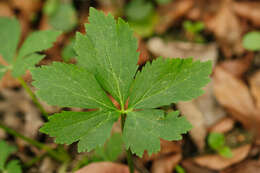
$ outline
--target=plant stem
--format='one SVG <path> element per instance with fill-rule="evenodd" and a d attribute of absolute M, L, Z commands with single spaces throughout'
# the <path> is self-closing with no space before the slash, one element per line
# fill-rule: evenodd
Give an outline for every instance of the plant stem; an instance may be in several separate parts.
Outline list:
<path fill-rule="evenodd" d="M 127 149 L 126 154 L 127 152 L 127 159 L 129 170 L 130 173 L 134 173 L 134 165 L 132 155 L 132 153 L 130 149 L 131 148 Z M 124 128 L 126 118 L 126 114 L 121 114 L 121 127 L 122 133 Z"/>
<path fill-rule="evenodd" d="M 54 150 L 48 146 L 33 139 L 27 137 L 6 126 L 4 124 L 0 123 L 0 128 L 7 132 L 8 133 L 14 136 L 22 139 L 28 143 L 38 148 L 39 149 L 44 150 L 53 158 L 58 161 L 63 162 L 68 160 L 69 158 L 69 156 L 68 155 L 64 157 L 64 154 L 66 153 L 61 153 Z"/>
<path fill-rule="evenodd" d="M 30 96 L 32 99 L 32 100 L 39 109 L 46 120 L 48 120 L 48 114 L 44 109 L 42 105 L 41 105 L 39 101 L 35 95 L 32 91 L 31 89 L 23 79 L 24 78 L 20 77 L 18 79 L 22 86 L 25 90 Z"/>
<path fill-rule="evenodd" d="M 44 153 L 42 154 L 38 156 L 37 156 L 31 160 L 27 162 L 24 163 L 24 166 L 28 168 L 32 167 L 34 164 L 43 159 L 46 155 L 46 153 Z"/>

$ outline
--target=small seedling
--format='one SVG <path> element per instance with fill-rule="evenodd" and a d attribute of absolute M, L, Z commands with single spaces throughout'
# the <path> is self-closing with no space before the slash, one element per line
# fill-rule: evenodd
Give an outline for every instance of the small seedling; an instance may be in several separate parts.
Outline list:
<path fill-rule="evenodd" d="M 13 77 L 18 78 L 25 74 L 26 70 L 27 70 L 35 66 L 38 62 L 44 58 L 44 55 L 37 53 L 47 49 L 51 47 L 53 42 L 57 40 L 55 39 L 62 33 L 58 31 L 49 30 L 43 31 L 37 31 L 30 34 L 26 39 L 17 53 L 16 52 L 21 32 L 21 28 L 19 22 L 15 19 L 8 18 L 4 17 L 0 17 L 0 42 L 3 43 L 0 47 L 0 54 L 7 64 L 6 66 L 0 64 L 1 75 L 0 73 L 0 78 L 9 70 L 11 70 Z"/>
<path fill-rule="evenodd" d="M 198 43 L 202 43 L 206 41 L 205 40 L 201 34 L 201 33 L 204 29 L 204 27 L 205 27 L 203 22 L 198 21 L 194 22 L 188 20 L 183 23 L 183 28 L 185 29 L 188 39 L 191 39 L 189 40 L 194 41 Z"/>
<path fill-rule="evenodd" d="M 208 138 L 208 144 L 212 150 L 216 151 L 222 156 L 227 158 L 231 158 L 233 156 L 232 153 L 231 149 L 227 146 L 226 147 L 225 140 L 225 136 L 223 134 L 219 133 L 210 133 L 209 137 Z"/>
<path fill-rule="evenodd" d="M 253 51 L 259 51 L 260 49 L 260 31 L 254 31 L 247 33 L 243 38 L 243 45 L 245 49 Z"/>
<path fill-rule="evenodd" d="M 38 89 L 36 93 L 41 99 L 52 105 L 56 105 L 66 107 L 75 107 L 92 109 L 92 111 L 84 112 L 79 112 L 65 111 L 52 115 L 49 120 L 40 130 L 42 132 L 56 138 L 55 142 L 62 144 L 70 144 L 78 141 L 78 152 L 88 151 L 104 145 L 105 141 L 109 138 L 113 124 L 120 118 L 121 122 L 123 141 L 127 150 L 128 162 L 133 173 L 133 167 L 131 159 L 131 152 L 141 157 L 146 149 L 149 154 L 160 151 L 160 138 L 168 140 L 180 140 L 183 134 L 187 132 L 191 129 L 190 123 L 183 117 L 179 117 L 179 111 L 174 111 L 167 114 L 162 110 L 156 108 L 180 101 L 187 101 L 204 93 L 202 89 L 210 80 L 209 76 L 212 68 L 211 62 L 206 62 L 194 61 L 190 58 L 186 59 L 168 59 L 158 58 L 151 63 L 147 63 L 142 70 L 137 72 L 138 67 L 137 63 L 139 56 L 137 42 L 129 25 L 120 18 L 116 21 L 111 14 L 107 15 L 90 7 L 89 24 L 85 25 L 87 33 L 86 35 L 79 33 L 76 34 L 75 50 L 77 54 L 77 65 L 55 62 L 51 65 L 33 69 L 32 74 L 34 80 L 33 85 Z M 120 108 L 117 108 L 108 97 L 107 92 L 119 103 Z"/>
<path fill-rule="evenodd" d="M 7 161 L 8 157 L 12 154 L 17 151 L 17 148 L 6 143 L 5 141 L 1 140 L 0 141 L 0 172 L 5 173 L 21 173 L 22 171 L 21 167 L 18 160 L 12 160 L 8 162 Z"/>
<path fill-rule="evenodd" d="M 53 42 L 55 42 L 57 38 L 61 33 L 60 31 L 49 30 L 41 31 L 37 31 L 32 33 L 27 37 L 18 51 L 17 50 L 18 45 L 21 32 L 21 28 L 19 22 L 15 19 L 4 17 L 0 17 L 0 42 L 2 43 L 0 47 L 0 54 L 3 59 L 4 63 L 0 64 L 0 81 L 7 71 L 11 71 L 11 73 L 14 78 L 18 78 L 21 84 L 32 98 L 32 99 L 39 108 L 45 117 L 47 118 L 47 114 L 34 95 L 30 88 L 23 79 L 22 77 L 25 73 L 25 72 L 33 67 L 46 56 L 39 53 L 40 52 L 47 49 L 51 47 Z"/>
<path fill-rule="evenodd" d="M 178 164 L 175 168 L 176 173 L 186 173 L 185 169 L 179 165 Z"/>

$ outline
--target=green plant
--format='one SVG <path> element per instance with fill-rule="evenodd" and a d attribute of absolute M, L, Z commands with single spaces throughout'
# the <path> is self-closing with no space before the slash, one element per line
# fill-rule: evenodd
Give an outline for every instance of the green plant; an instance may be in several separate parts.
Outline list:
<path fill-rule="evenodd" d="M 1 140 L 0 141 L 0 172 L 5 173 L 21 173 L 22 171 L 21 167 L 18 160 L 12 160 L 7 163 L 7 160 L 9 156 L 15 152 L 16 152 L 17 148 L 6 143 L 5 141 Z"/>
<path fill-rule="evenodd" d="M 158 20 L 158 15 L 154 8 L 154 7 L 153 3 L 145 0 L 132 0 L 126 5 L 125 9 L 125 13 L 129 23 L 136 33 L 143 37 L 147 37 L 153 34 L 155 25 L 157 24 Z"/>
<path fill-rule="evenodd" d="M 120 154 L 122 154 L 123 150 L 123 142 L 122 135 L 119 133 L 113 133 L 109 139 L 105 144 L 104 146 L 100 146 L 96 148 L 94 153 L 92 154 L 94 155 L 88 156 L 88 155 L 84 157 L 78 162 L 73 170 L 75 171 L 79 169 L 84 166 L 93 162 L 104 161 L 113 161 L 117 160 Z"/>
<path fill-rule="evenodd" d="M 127 149 L 127 156 L 131 173 L 133 172 L 133 167 L 131 153 L 135 153 L 140 157 L 146 149 L 149 154 L 160 151 L 160 138 L 168 140 L 179 140 L 182 138 L 181 134 L 185 133 L 192 128 L 184 117 L 179 117 L 178 110 L 165 115 L 164 111 L 156 108 L 175 102 L 182 101 L 186 101 L 196 97 L 203 93 L 202 87 L 210 81 L 209 76 L 211 72 L 211 62 L 207 62 L 193 61 L 191 58 L 187 59 L 168 59 L 158 58 L 151 63 L 147 63 L 142 70 L 136 73 L 138 67 L 137 63 L 139 55 L 137 51 L 137 41 L 134 37 L 129 25 L 119 18 L 117 22 L 110 14 L 106 16 L 93 8 L 90 8 L 89 24 L 85 25 L 87 32 L 86 36 L 80 33 L 76 34 L 75 50 L 77 54 L 77 65 L 54 62 L 52 65 L 33 69 L 32 74 L 34 80 L 33 85 L 38 89 L 36 93 L 39 97 L 51 105 L 57 105 L 67 107 L 91 108 L 93 111 L 83 112 L 79 112 L 65 111 L 52 115 L 49 120 L 40 130 L 42 132 L 56 138 L 55 142 L 69 144 L 78 141 L 78 152 L 89 151 L 103 145 L 111 133 L 111 129 L 114 123 L 120 118 L 124 144 Z M 119 109 L 113 104 L 107 95 L 108 92 L 120 105 Z"/>
<path fill-rule="evenodd" d="M 64 62 L 68 62 L 73 58 L 77 55 L 76 54 L 73 48 L 75 43 L 75 39 L 73 37 L 68 44 L 63 48 L 62 53 L 62 60 L 63 58 Z"/>
<path fill-rule="evenodd" d="M 217 151 L 221 156 L 229 158 L 232 157 L 232 153 L 231 149 L 227 146 L 226 147 L 225 140 L 225 136 L 223 134 L 219 133 L 210 133 L 208 137 L 208 144 L 212 150 Z"/>
<path fill-rule="evenodd" d="M 22 76 L 25 74 L 26 70 L 30 69 L 34 66 L 46 56 L 38 53 L 49 48 L 53 45 L 51 44 L 56 41 L 56 38 L 62 33 L 59 31 L 49 30 L 41 31 L 37 31 L 30 34 L 23 43 L 18 52 L 17 53 L 17 48 L 21 32 L 21 28 L 19 22 L 15 19 L 4 17 L 0 17 L 0 42 L 3 43 L 0 47 L 0 54 L 5 62 L 5 64 L 0 65 L 0 81 L 6 72 L 11 71 L 12 76 L 19 79 L 22 85 L 42 112 L 45 117 L 47 117 L 47 114 L 42 107 L 33 93 L 30 88 L 23 79 Z"/>
<path fill-rule="evenodd" d="M 251 32 L 250 32 L 244 35 L 243 40 L 243 45 L 245 49 L 253 51 L 259 51 L 260 49 L 260 32 L 258 31 L 253 31 Z"/>
<path fill-rule="evenodd" d="M 102 161 L 115 161 L 122 152 L 123 142 L 122 135 L 119 133 L 113 133 L 110 138 L 106 143 L 104 146 L 97 147 L 95 150 L 95 158 Z"/>
<path fill-rule="evenodd" d="M 205 41 L 205 40 L 201 34 L 201 33 L 204 29 L 205 27 L 203 22 L 198 21 L 194 22 L 187 20 L 183 22 L 183 28 L 185 29 L 188 39 L 192 40 L 190 41 L 194 41 L 200 43 L 206 42 Z"/>
<path fill-rule="evenodd" d="M 169 3 L 173 1 L 174 0 L 156 0 L 156 2 L 160 5 L 164 5 Z"/>
<path fill-rule="evenodd" d="M 75 9 L 72 3 L 70 2 L 60 2 L 60 0 L 47 0 L 44 6 L 43 10 L 44 14 L 46 14 L 48 18 L 48 22 L 54 29 L 61 30 L 67 32 L 73 30 L 76 26 L 78 22 L 77 18 L 77 14 Z"/>
<path fill-rule="evenodd" d="M 175 168 L 176 172 L 179 173 L 186 173 L 186 172 L 183 167 L 182 167 L 179 165 L 178 164 Z"/>

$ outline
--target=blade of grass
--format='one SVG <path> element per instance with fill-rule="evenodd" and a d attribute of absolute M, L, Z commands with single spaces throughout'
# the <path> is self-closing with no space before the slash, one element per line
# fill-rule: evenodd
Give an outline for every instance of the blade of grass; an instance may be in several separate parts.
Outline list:
<path fill-rule="evenodd" d="M 50 157 L 51 156 L 54 159 L 60 162 L 65 162 L 69 160 L 70 160 L 70 157 L 67 153 L 63 152 L 58 152 L 53 149 L 47 145 L 39 142 L 33 139 L 27 137 L 21 134 L 13 129 L 12 129 L 1 123 L 0 124 L 0 129 L 2 129 L 9 134 L 10 134 L 21 139 L 22 139 L 28 143 L 38 148 L 39 149 L 46 151 Z"/>

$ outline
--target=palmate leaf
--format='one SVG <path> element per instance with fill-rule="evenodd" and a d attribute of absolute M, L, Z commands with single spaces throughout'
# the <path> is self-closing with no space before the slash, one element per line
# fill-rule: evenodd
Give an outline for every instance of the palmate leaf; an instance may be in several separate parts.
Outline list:
<path fill-rule="evenodd" d="M 0 51 L 0 55 L 2 55 L 2 59 L 3 58 L 10 64 L 14 58 L 19 40 L 21 32 L 20 26 L 19 22 L 15 19 L 5 17 L 1 17 L 0 20 L 0 44 L 1 42 Z"/>
<path fill-rule="evenodd" d="M 33 82 L 34 86 L 39 89 L 36 93 L 38 97 L 45 101 L 51 105 L 57 105 L 67 107 L 93 108 L 115 109 L 112 103 L 109 99 L 106 94 L 101 88 L 93 75 L 84 68 L 77 67 L 76 65 L 71 64 L 67 64 L 54 62 L 51 66 L 44 66 L 40 68 L 36 68 L 31 71 L 33 78 L 37 80 Z"/>
<path fill-rule="evenodd" d="M 121 114 L 127 114 L 125 124 L 123 131 L 123 140 L 127 147 L 139 156 L 143 154 L 144 150 L 147 150 L 149 154 L 159 151 L 160 147 L 160 138 L 168 140 L 180 140 L 182 134 L 190 130 L 191 126 L 183 117 L 178 117 L 177 111 L 166 115 L 160 110 L 152 109 L 175 102 L 182 101 L 186 101 L 195 98 L 203 93 L 202 87 L 206 85 L 209 81 L 209 75 L 211 72 L 211 62 L 206 62 L 194 61 L 191 59 L 166 59 L 158 58 L 150 64 L 145 65 L 140 73 L 139 71 L 136 76 L 138 53 L 136 52 L 137 46 L 137 41 L 133 36 L 133 34 L 128 25 L 121 18 L 116 22 L 110 14 L 106 16 L 91 7 L 89 19 L 90 24 L 86 24 L 86 36 L 77 32 L 75 47 L 74 47 L 77 54 L 77 65 L 58 63 L 53 63 L 51 66 L 38 68 L 32 71 L 32 76 L 35 81 L 33 85 L 38 88 L 37 95 L 51 105 L 55 105 L 69 107 L 92 108 L 98 109 L 97 111 L 89 112 L 62 112 L 51 117 L 49 122 L 42 127 L 41 131 L 56 138 L 56 142 L 70 144 L 79 140 L 78 151 L 90 150 L 102 145 L 110 135 L 110 131 L 113 124 Z M 121 105 L 121 109 L 117 110 L 107 96 L 107 92 L 112 95 Z M 129 100 L 128 110 L 124 110 L 123 106 L 128 98 Z"/>
<path fill-rule="evenodd" d="M 183 117 L 178 117 L 179 112 L 171 112 L 165 116 L 164 111 L 160 110 L 152 109 L 146 109 L 146 110 L 134 112 L 129 113 L 126 120 L 123 132 L 123 138 L 126 144 L 126 148 L 130 148 L 132 152 L 137 154 L 138 156 L 142 157 L 144 150 L 147 150 L 149 154 L 160 151 L 160 138 L 167 140 L 178 140 L 182 139 L 181 134 L 188 132 L 192 127 L 187 120 Z"/>
<path fill-rule="evenodd" d="M 104 146 L 95 148 L 95 157 L 102 161 L 115 161 L 123 151 L 123 141 L 121 133 L 114 133 L 114 135 L 113 133 L 107 142 L 106 142 Z"/>
<path fill-rule="evenodd" d="M 33 53 L 45 50 L 51 47 L 56 40 L 57 38 L 61 33 L 60 31 L 49 30 L 45 30 L 43 31 L 37 31 L 32 33 L 27 37 L 19 51 L 18 56 L 18 58 L 21 58 L 32 53 Z"/>
<path fill-rule="evenodd" d="M 47 49 L 51 47 L 61 33 L 60 31 L 49 30 L 45 31 L 37 31 L 30 34 L 26 39 L 22 45 L 20 49 L 17 57 L 16 58 L 17 44 L 18 44 L 21 31 L 19 23 L 16 19 L 8 18 L 4 17 L 0 17 L 0 42 L 3 43 L 0 47 L 0 54 L 3 59 L 8 63 L 8 67 L 0 67 L 0 81 L 3 76 L 8 69 L 12 70 L 12 75 L 15 77 L 21 77 L 25 72 L 27 70 L 36 65 L 44 56 L 42 55 L 36 54 L 36 52 L 42 51 Z"/>
<path fill-rule="evenodd" d="M 74 142 L 79 141 L 78 146 L 78 151 L 81 152 L 88 150 L 89 151 L 99 146 L 103 145 L 109 136 L 110 136 L 113 123 L 117 120 L 120 114 L 114 111 L 92 111 L 90 112 L 64 112 L 51 116 L 50 121 L 43 126 L 40 131 L 48 134 L 56 138 L 55 142 L 63 144 L 63 143 L 70 144 Z"/>
<path fill-rule="evenodd" d="M 121 19 L 116 22 L 110 13 L 108 16 L 107 16 L 91 7 L 90 9 L 89 24 L 86 24 L 86 28 L 87 34 L 83 35 L 77 32 L 75 50 L 78 55 L 77 59 L 79 65 L 83 66 L 95 75 L 98 81 L 106 91 L 108 91 L 117 101 L 123 105 L 128 97 L 129 93 L 129 89 L 137 69 L 138 53 L 136 52 L 137 48 L 137 40 L 133 37 L 133 33 L 128 24 Z"/>
<path fill-rule="evenodd" d="M 167 105 L 181 101 L 187 101 L 199 96 L 203 94 L 202 86 L 203 88 L 210 80 L 209 76 L 211 72 L 211 62 L 207 62 L 193 61 L 191 58 L 187 59 L 166 59 L 158 58 L 150 64 L 146 64 L 142 71 L 138 73 L 135 79 L 130 96 L 129 103 L 129 107 L 137 109 L 144 108 L 156 108 L 162 106 Z"/>

